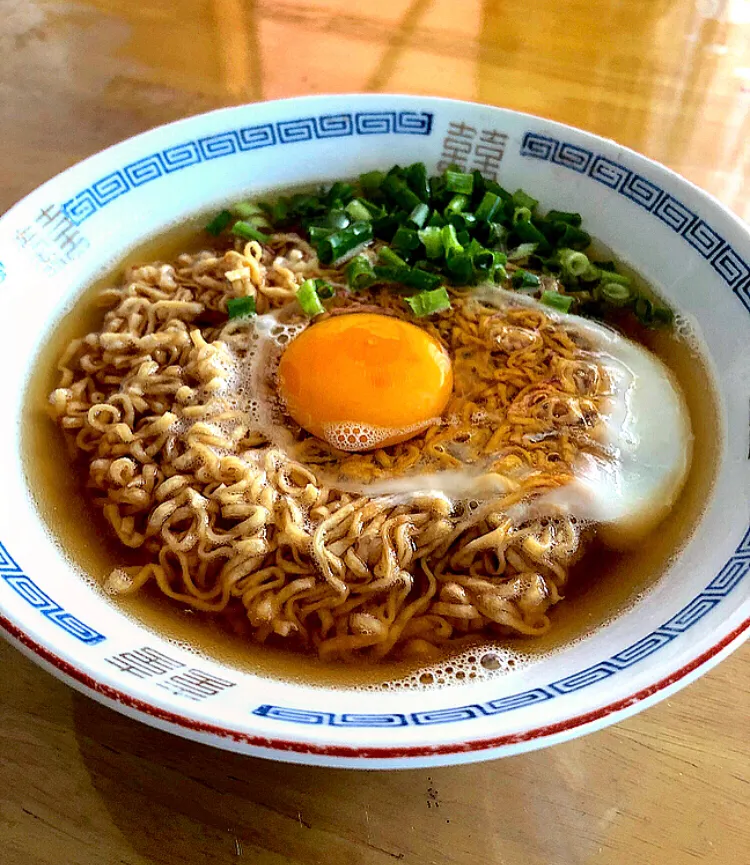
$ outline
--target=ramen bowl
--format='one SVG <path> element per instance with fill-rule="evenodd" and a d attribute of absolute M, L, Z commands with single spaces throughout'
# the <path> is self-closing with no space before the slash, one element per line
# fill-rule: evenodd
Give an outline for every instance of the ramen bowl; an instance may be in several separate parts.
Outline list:
<path fill-rule="evenodd" d="M 370 768 L 410 767 L 476 761 L 544 747 L 602 728 L 664 699 L 712 667 L 741 643 L 750 624 L 750 473 L 747 414 L 750 391 L 750 231 L 714 199 L 674 173 L 617 143 L 547 120 L 492 107 L 427 97 L 346 95 L 302 98 L 220 110 L 154 129 L 85 160 L 37 189 L 0 219 L 0 277 L 6 323 L 0 389 L 5 421 L 0 432 L 3 483 L 0 487 L 0 627 L 10 643 L 63 681 L 121 713 L 187 738 L 242 753 L 291 762 Z M 499 674 L 433 687 L 353 688 L 262 674 L 196 651 L 128 615 L 79 573 L 41 517 L 36 502 L 45 491 L 35 487 L 23 459 L 25 391 L 36 359 L 53 327 L 83 288 L 134 248 L 177 223 L 237 199 L 305 183 L 333 181 L 365 171 L 422 160 L 432 172 L 451 163 L 495 177 L 508 189 L 524 188 L 549 206 L 580 212 L 595 237 L 653 285 L 695 328 L 721 406 L 712 421 L 719 446 L 698 525 L 655 584 L 606 624 L 531 662 Z"/>

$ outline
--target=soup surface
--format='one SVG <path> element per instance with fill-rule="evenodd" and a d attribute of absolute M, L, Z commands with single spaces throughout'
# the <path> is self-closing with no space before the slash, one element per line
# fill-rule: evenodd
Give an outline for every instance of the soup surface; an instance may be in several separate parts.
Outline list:
<path fill-rule="evenodd" d="M 600 332 L 526 298 L 510 299 L 502 289 L 451 288 L 451 307 L 425 316 L 380 282 L 349 293 L 342 267 L 323 267 L 303 238 L 295 234 L 275 235 L 268 245 L 203 234 L 198 221 L 132 252 L 123 264 L 88 288 L 46 341 L 28 387 L 24 439 L 27 472 L 41 514 L 68 557 L 124 610 L 169 638 L 244 669 L 331 685 L 422 684 L 494 674 L 587 635 L 629 607 L 660 578 L 699 520 L 710 491 L 717 459 L 716 403 L 711 379 L 693 343 L 674 328 L 651 329 L 622 314 L 615 326 L 660 359 L 684 400 L 692 429 L 690 467 L 671 492 L 655 491 L 654 517 L 641 532 L 621 518 L 627 550 L 618 552 L 599 526 L 588 496 L 563 503 L 554 494 L 580 485 L 580 456 L 609 460 L 617 367 L 601 361 Z M 59 361 L 73 340 L 101 330 L 107 308 L 127 301 L 127 287 L 139 283 L 144 297 L 164 278 L 131 266 L 160 261 L 187 284 L 203 273 L 207 285 L 226 279 L 215 306 L 188 313 L 184 334 L 193 329 L 228 348 L 195 391 L 220 374 L 216 392 L 185 403 L 205 410 L 174 434 L 188 438 L 200 423 L 214 424 L 197 443 L 220 461 L 228 459 L 227 440 L 240 441 L 237 454 L 264 453 L 263 483 L 276 471 L 275 502 L 287 500 L 288 516 L 302 511 L 296 529 L 306 535 L 296 548 L 260 547 L 245 559 L 229 603 L 217 603 L 220 568 L 206 567 L 190 588 L 203 605 L 189 602 L 176 557 L 157 575 L 160 539 L 138 543 L 160 501 L 151 501 L 139 524 L 137 496 L 105 511 L 101 492 L 111 495 L 110 482 L 97 481 L 92 448 L 70 447 L 82 424 L 70 422 L 67 442 L 50 418 L 50 394 L 58 394 L 58 419 L 75 416 L 60 392 Z M 246 536 L 232 528 L 258 513 L 225 498 L 213 550 L 230 562 Z M 353 366 L 379 340 L 396 340 L 371 366 L 378 372 L 370 400 L 362 400 L 363 377 L 342 356 L 354 339 Z M 333 295 L 313 318 L 301 312 L 294 296 L 310 276 L 327 278 Z M 321 523 L 348 509 L 357 521 L 327 544 L 319 560 L 304 559 Z M 506 429 L 511 410 L 544 403 L 545 424 L 526 433 Z M 545 339 L 544 352 L 519 356 L 526 380 L 495 375 L 527 347 L 502 341 Z M 227 323 L 227 298 L 253 296 L 259 316 Z M 316 362 L 335 371 L 339 387 L 316 390 L 304 380 Z M 172 547 L 190 548 L 191 514 L 169 528 Z M 111 416 L 85 412 L 111 444 L 122 403 Z M 606 386 L 575 378 L 563 401 L 566 363 L 576 375 L 593 369 Z M 263 281 L 242 294 L 247 265 L 264 269 Z M 123 454 L 96 440 L 95 457 L 108 456 L 107 469 Z M 184 453 L 183 462 L 158 481 L 196 470 Z M 359 533 L 376 538 L 383 524 L 392 534 L 363 548 Z M 277 566 L 283 571 L 244 587 L 255 573 Z M 392 365 L 396 398 L 389 397 L 384 358 Z M 201 487 L 201 495 L 232 485 L 226 480 Z M 316 488 L 316 500 L 305 503 L 300 489 Z M 476 385 L 489 372 L 495 391 Z M 517 424 L 540 420 L 530 408 Z M 355 417 L 345 400 L 361 402 Z M 274 531 L 286 517 L 274 512 Z M 313 346 L 305 357 L 302 336 Z M 491 598 L 487 586 L 504 590 Z"/>

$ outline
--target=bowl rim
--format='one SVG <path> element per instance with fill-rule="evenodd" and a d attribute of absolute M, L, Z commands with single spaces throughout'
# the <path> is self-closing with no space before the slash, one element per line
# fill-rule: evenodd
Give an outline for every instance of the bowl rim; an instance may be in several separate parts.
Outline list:
<path fill-rule="evenodd" d="M 78 690 L 154 726 L 165 728 L 222 747 L 230 748 L 232 743 L 244 745 L 252 753 L 300 762 L 324 762 L 315 757 L 346 764 L 353 759 L 366 761 L 368 766 L 393 768 L 393 761 L 407 761 L 409 766 L 447 763 L 450 756 L 457 757 L 454 762 L 489 758 L 491 750 L 512 753 L 552 744 L 613 723 L 661 700 L 706 672 L 750 637 L 750 616 L 709 648 L 661 680 L 604 706 L 549 725 L 513 734 L 435 745 L 405 745 L 397 747 L 328 745 L 264 735 L 255 735 L 211 724 L 173 712 L 132 696 L 89 675 L 31 637 L 9 619 L 0 614 L 0 631 L 25 654 Z M 252 106 L 271 105 L 280 107 L 305 105 L 348 99 L 365 102 L 381 102 L 393 99 L 429 105 L 471 106 L 543 123 L 595 142 L 614 144 L 622 155 L 635 157 L 694 191 L 705 201 L 709 202 L 745 236 L 750 236 L 747 225 L 729 208 L 711 194 L 668 167 L 615 141 L 558 121 L 521 111 L 465 100 L 410 94 L 345 94 L 318 94 L 224 107 L 156 126 L 95 152 L 46 181 L 7 210 L 5 216 L 10 215 L 29 198 L 101 156 L 158 131 L 175 131 L 209 117 L 229 117 Z"/>

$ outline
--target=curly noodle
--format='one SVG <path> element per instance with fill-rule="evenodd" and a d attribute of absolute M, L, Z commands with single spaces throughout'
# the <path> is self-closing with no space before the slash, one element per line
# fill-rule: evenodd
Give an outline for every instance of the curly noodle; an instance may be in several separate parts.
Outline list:
<path fill-rule="evenodd" d="M 410 441 L 365 453 L 345 453 L 289 424 L 294 443 L 285 450 L 226 396 L 231 370 L 247 353 L 252 327 L 242 321 L 226 321 L 227 299 L 252 295 L 260 315 L 289 305 L 304 278 L 321 275 L 342 289 L 342 272 L 321 267 L 312 248 L 296 235 L 275 235 L 267 248 L 253 241 L 239 248 L 180 255 L 173 264 L 158 263 L 129 268 L 121 285 L 102 292 L 101 301 L 108 306 L 101 329 L 71 342 L 59 362 L 60 383 L 50 397 L 53 415 L 87 468 L 90 494 L 123 545 L 141 552 L 144 564 L 115 570 L 106 583 L 112 593 L 134 593 L 148 584 L 179 603 L 209 613 L 241 614 L 251 637 L 314 649 L 323 659 L 430 657 L 443 647 L 486 634 L 538 635 L 550 628 L 548 609 L 562 598 L 570 567 L 581 554 L 586 539 L 574 521 L 518 507 L 571 479 L 575 460 L 581 450 L 601 450 L 596 434 L 601 399 L 609 384 L 581 335 L 529 305 L 494 306 L 456 289 L 451 310 L 428 322 L 412 318 L 399 296 L 382 288 L 354 295 L 339 290 L 330 315 L 373 309 L 415 321 L 443 343 L 453 358 L 455 387 L 442 421 Z M 367 482 L 468 466 L 477 468 L 477 501 L 456 502 L 441 494 L 367 495 Z"/>

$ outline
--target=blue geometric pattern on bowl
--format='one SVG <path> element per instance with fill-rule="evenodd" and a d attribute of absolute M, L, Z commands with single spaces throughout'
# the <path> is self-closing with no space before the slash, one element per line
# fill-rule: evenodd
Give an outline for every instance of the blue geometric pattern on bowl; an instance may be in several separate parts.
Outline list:
<path fill-rule="evenodd" d="M 655 631 L 606 660 L 544 686 L 482 703 L 407 714 L 341 714 L 264 704 L 253 710 L 252 714 L 277 720 L 299 724 L 339 727 L 378 727 L 421 726 L 452 723 L 509 712 L 520 708 L 524 708 L 580 690 L 618 673 L 647 658 L 690 629 L 725 598 L 750 572 L 750 527 L 730 559 L 701 593 Z"/>
<path fill-rule="evenodd" d="M 584 148 L 551 137 L 528 131 L 523 138 L 520 151 L 521 156 L 550 162 L 588 176 L 631 200 L 663 222 L 700 253 L 733 291 L 750 313 L 750 265 L 707 223 L 676 199 L 651 181 L 620 164 Z"/>
<path fill-rule="evenodd" d="M 143 158 L 103 177 L 63 204 L 63 212 L 74 224 L 79 225 L 100 209 L 123 194 L 165 175 L 205 161 L 263 148 L 309 141 L 362 135 L 403 134 L 429 136 L 432 132 L 433 114 L 426 112 L 400 111 L 370 111 L 316 116 L 245 127 L 182 143 Z"/>
<path fill-rule="evenodd" d="M 24 573 L 5 548 L 0 542 L 0 578 L 6 582 L 16 593 L 53 623 L 81 642 L 90 645 L 95 645 L 107 639 L 103 635 L 71 614 L 66 612 L 44 592 Z"/>

